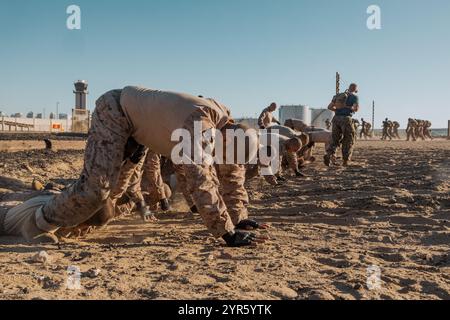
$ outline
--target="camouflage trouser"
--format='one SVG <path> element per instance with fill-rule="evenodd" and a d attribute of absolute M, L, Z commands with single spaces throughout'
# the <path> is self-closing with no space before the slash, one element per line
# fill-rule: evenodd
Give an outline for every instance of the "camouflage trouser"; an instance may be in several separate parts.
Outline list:
<path fill-rule="evenodd" d="M 417 139 L 418 138 L 419 138 L 423 140 L 425 140 L 424 132 L 423 127 L 419 126 L 416 130 Z"/>
<path fill-rule="evenodd" d="M 143 170 L 143 179 L 142 185 L 145 191 L 149 192 L 151 198 L 156 200 L 157 202 L 163 199 L 167 199 L 168 198 L 165 193 L 165 189 L 164 184 L 161 173 L 161 155 L 157 154 L 150 150 L 147 155 L 145 159 Z"/>
<path fill-rule="evenodd" d="M 223 164 L 215 166 L 220 185 L 220 192 L 228 210 L 228 212 L 234 225 L 238 224 L 241 221 L 248 218 L 248 214 L 247 207 L 249 203 L 249 199 L 248 194 L 244 186 L 245 180 L 245 169 L 244 165 Z"/>
<path fill-rule="evenodd" d="M 131 134 L 131 127 L 120 106 L 120 98 L 121 90 L 114 90 L 105 94 L 97 100 L 95 111 L 93 115 L 85 152 L 84 167 L 80 177 L 74 184 L 55 197 L 43 207 L 44 216 L 48 222 L 61 227 L 74 227 L 87 220 L 104 205 L 109 196 L 112 189 L 116 186 L 123 161 L 125 146 Z"/>
<path fill-rule="evenodd" d="M 432 133 L 431 135 L 431 130 L 428 128 L 424 128 L 423 133 L 424 137 L 433 140 Z"/>
<path fill-rule="evenodd" d="M 294 172 L 296 172 L 298 169 L 298 157 L 296 153 L 295 152 L 291 152 L 285 151 L 282 156 L 282 163 L 285 161 L 287 163 L 287 167 L 293 171 Z"/>
<path fill-rule="evenodd" d="M 141 190 L 142 171 L 144 166 L 145 156 L 140 160 L 140 162 L 136 164 L 127 159 L 120 170 L 120 174 L 115 187 L 112 190 L 110 197 L 114 202 L 121 198 L 126 192 L 128 196 L 135 204 L 144 200 Z"/>
<path fill-rule="evenodd" d="M 401 139 L 401 137 L 400 137 L 398 128 L 394 128 L 393 131 L 393 136 L 398 139 Z"/>
<path fill-rule="evenodd" d="M 234 230 L 234 226 L 226 207 L 225 203 L 219 191 L 219 182 L 214 167 L 206 163 L 199 164 L 193 163 L 183 164 L 183 167 L 187 183 L 187 190 L 191 192 L 193 200 L 205 224 L 210 232 L 216 237 L 220 237 L 229 232 Z M 191 132 L 192 145 L 197 144 L 201 144 L 204 148 L 208 142 L 203 140 L 199 141 L 194 141 L 194 123 L 198 121 L 202 122 L 202 126 L 204 130 L 211 128 L 211 121 L 206 113 L 200 109 L 188 117 L 183 128 Z"/>
<path fill-rule="evenodd" d="M 185 175 L 184 168 L 182 165 L 176 165 L 172 166 L 174 167 L 176 175 L 177 183 L 177 189 L 181 191 L 190 209 L 194 206 L 194 202 L 192 198 L 192 191 L 188 190 L 188 186 Z"/>
<path fill-rule="evenodd" d="M 342 155 L 344 161 L 351 160 L 351 156 L 352 156 L 356 133 L 353 125 L 353 121 L 351 117 L 335 116 L 333 120 L 332 141 L 330 145 L 327 149 L 327 154 L 330 156 L 335 156 L 336 151 L 342 142 Z"/>
<path fill-rule="evenodd" d="M 389 131 L 389 128 L 385 127 L 386 128 L 383 128 L 382 134 L 382 138 L 380 139 L 385 140 L 388 138 L 391 140 L 392 140 L 392 137 Z"/>
<path fill-rule="evenodd" d="M 407 141 L 410 141 L 411 137 L 413 141 L 416 141 L 417 140 L 415 132 L 416 132 L 416 128 L 412 127 L 409 127 L 411 128 L 408 128 L 406 132 L 407 134 Z"/>

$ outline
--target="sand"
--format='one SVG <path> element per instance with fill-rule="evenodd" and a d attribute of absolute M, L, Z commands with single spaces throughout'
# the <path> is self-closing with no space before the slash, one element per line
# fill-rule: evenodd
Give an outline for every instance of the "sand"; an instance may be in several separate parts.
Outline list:
<path fill-rule="evenodd" d="M 183 213 L 187 209 L 177 193 L 173 212 L 159 215 L 160 223 L 143 225 L 137 217 L 124 218 L 81 239 L 68 239 L 57 245 L 32 246 L 10 237 L 0 238 L 0 299 L 450 299 L 450 140 L 410 143 L 402 141 L 386 142 L 358 142 L 354 157 L 355 165 L 350 168 L 326 168 L 318 162 L 305 169 L 308 178 L 290 177 L 286 185 L 274 188 L 257 179 L 249 183 L 251 217 L 271 224 L 269 242 L 256 248 L 236 249 L 224 247 L 222 242 L 209 236 L 198 217 Z M 76 179 L 82 167 L 82 150 L 71 150 L 52 152 L 37 150 L 14 153 L 0 152 L 0 206 L 5 209 L 29 197 L 33 192 L 30 187 L 34 177 L 64 185 Z M 81 271 L 81 288 L 67 287 L 68 269 L 71 265 Z M 368 283 L 368 270 L 380 271 L 380 281 L 371 276 Z M 43 250 L 48 255 L 35 256 Z"/>

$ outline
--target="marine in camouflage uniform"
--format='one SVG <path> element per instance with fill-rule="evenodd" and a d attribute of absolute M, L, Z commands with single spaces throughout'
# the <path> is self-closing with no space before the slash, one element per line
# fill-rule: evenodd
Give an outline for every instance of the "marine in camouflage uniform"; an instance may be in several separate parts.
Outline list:
<path fill-rule="evenodd" d="M 203 99 L 188 95 L 136 87 L 127 87 L 122 90 L 113 90 L 100 97 L 97 101 L 86 146 L 84 167 L 80 177 L 72 186 L 52 198 L 36 210 L 35 217 L 28 217 L 23 233 L 26 238 L 33 237 L 32 233 L 53 232 L 62 227 L 73 227 L 79 225 L 93 216 L 111 199 L 113 188 L 117 186 L 123 163 L 124 151 L 128 140 L 131 136 L 140 144 L 165 156 L 170 156 L 173 148 L 179 143 L 171 140 L 172 132 L 183 127 L 191 133 L 192 142 L 197 143 L 194 134 L 194 121 L 201 121 L 203 129 L 227 129 L 236 130 L 238 126 L 233 124 L 229 111 L 226 107 L 211 99 Z M 256 235 L 238 231 L 234 225 L 220 192 L 213 166 L 205 162 L 200 164 L 193 163 L 183 164 L 189 190 L 193 190 L 192 196 L 209 231 L 216 237 L 223 237 L 229 245 L 237 246 L 249 244 L 259 239 Z M 27 202 L 15 210 L 29 211 Z M 254 135 L 250 140 L 254 150 L 258 140 Z M 235 174 L 232 167 L 223 176 Z M 200 142 L 204 145 L 208 142 L 202 137 Z"/>
<path fill-rule="evenodd" d="M 282 176 L 283 170 L 291 170 L 298 176 L 303 176 L 299 170 L 299 159 L 298 154 L 303 147 L 301 139 L 294 135 L 292 138 L 284 136 L 280 134 L 272 133 L 268 133 L 270 136 L 267 141 L 273 141 L 273 139 L 278 139 L 278 151 L 279 161 L 277 171 L 263 176 L 267 183 L 274 186 L 285 180 Z M 270 164 L 263 164 L 260 162 L 256 165 L 245 165 L 246 175 L 246 179 L 249 180 L 261 175 L 260 169 L 269 165 Z"/>
<path fill-rule="evenodd" d="M 395 121 L 393 121 L 392 124 L 392 136 L 398 139 L 402 139 L 401 138 L 399 134 L 399 130 L 400 126 L 399 122 Z"/>
<path fill-rule="evenodd" d="M 383 120 L 382 126 L 383 124 L 383 128 L 381 140 L 387 140 L 388 137 L 391 141 L 392 139 L 392 137 L 390 133 L 391 129 L 391 124 L 388 118 L 386 118 L 384 122 Z"/>
<path fill-rule="evenodd" d="M 418 140 L 417 139 L 417 134 L 416 136 L 418 125 L 418 124 L 417 120 L 410 118 L 408 119 L 408 123 L 406 131 L 407 137 L 407 141 L 410 141 L 411 138 L 414 141 Z"/>
<path fill-rule="evenodd" d="M 421 138 L 419 139 L 425 140 L 424 132 L 424 128 L 425 122 L 424 120 L 420 120 L 416 119 L 417 123 L 416 134 L 416 138 Z"/>
<path fill-rule="evenodd" d="M 278 120 L 274 117 L 273 112 L 275 112 L 277 108 L 277 107 L 276 103 L 272 103 L 270 106 L 264 109 L 258 119 L 258 125 L 260 129 L 264 129 L 272 125 L 273 124 L 280 124 Z"/>
<path fill-rule="evenodd" d="M 434 140 L 433 139 L 430 128 L 431 128 L 432 124 L 430 121 L 426 120 L 424 123 L 423 132 L 423 134 L 425 138 L 429 138 L 430 140 Z"/>
<path fill-rule="evenodd" d="M 356 133 L 352 116 L 354 113 L 359 111 L 359 100 L 357 94 L 357 84 L 351 84 L 346 94 L 340 94 L 335 96 L 328 107 L 330 110 L 335 112 L 335 116 L 333 120 L 332 141 L 330 145 L 327 149 L 324 158 L 325 165 L 329 166 L 331 162 L 335 157 L 337 148 L 342 144 L 342 153 L 344 166 L 348 165 L 351 160 L 354 146 Z"/>

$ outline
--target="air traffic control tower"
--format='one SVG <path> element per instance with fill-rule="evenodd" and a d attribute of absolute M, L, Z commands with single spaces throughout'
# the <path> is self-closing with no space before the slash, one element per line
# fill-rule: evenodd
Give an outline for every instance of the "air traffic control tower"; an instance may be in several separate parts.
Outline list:
<path fill-rule="evenodd" d="M 74 83 L 75 89 L 76 90 L 72 92 L 75 94 L 75 109 L 77 109 L 86 110 L 87 108 L 86 100 L 88 92 L 87 87 L 88 89 L 88 85 L 87 81 L 83 80 L 79 80 Z"/>
<path fill-rule="evenodd" d="M 90 125 L 90 113 L 87 107 L 88 82 L 84 80 L 79 80 L 74 83 L 75 89 L 73 92 L 75 95 L 75 105 L 72 111 L 72 132 L 81 133 L 87 133 L 89 129 Z"/>

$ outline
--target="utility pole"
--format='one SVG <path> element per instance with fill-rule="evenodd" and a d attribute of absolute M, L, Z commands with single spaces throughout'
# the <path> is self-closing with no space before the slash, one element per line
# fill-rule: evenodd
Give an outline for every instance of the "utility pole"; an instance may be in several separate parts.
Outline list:
<path fill-rule="evenodd" d="M 56 105 L 56 118 L 58 121 L 59 117 L 59 104 L 61 103 L 57 102 Z"/>
<path fill-rule="evenodd" d="M 336 74 L 336 95 L 340 93 L 340 75 L 337 71 Z"/>
<path fill-rule="evenodd" d="M 375 102 L 373 99 L 372 110 L 372 134 L 374 137 L 375 121 Z"/>

